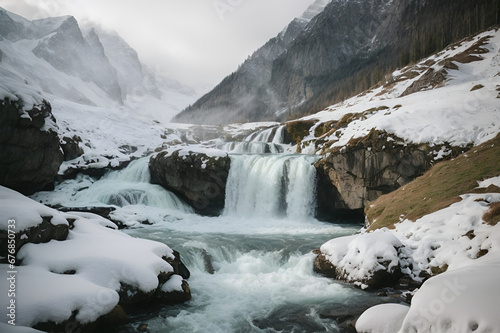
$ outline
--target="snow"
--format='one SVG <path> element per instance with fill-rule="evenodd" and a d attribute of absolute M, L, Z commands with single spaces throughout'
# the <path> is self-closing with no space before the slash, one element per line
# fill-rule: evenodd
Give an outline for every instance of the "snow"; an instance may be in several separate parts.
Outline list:
<path fill-rule="evenodd" d="M 163 150 L 167 152 L 167 157 L 177 152 L 179 156 L 184 158 L 190 155 L 195 154 L 204 154 L 210 157 L 215 157 L 217 158 L 222 157 L 226 157 L 228 156 L 227 152 L 219 149 L 208 147 L 204 145 L 190 145 L 185 147 L 173 146 Z M 206 162 L 208 161 L 204 161 L 204 163 Z"/>
<path fill-rule="evenodd" d="M 500 274 L 500 259 L 497 252 L 496 257 L 482 260 L 462 268 L 449 271 L 428 280 L 414 296 L 410 310 L 404 321 L 401 332 L 407 332 L 416 331 L 424 333 L 429 332 L 500 332 L 500 320 L 498 303 L 500 298 L 500 290 L 498 286 L 498 278 Z"/>
<path fill-rule="evenodd" d="M 403 245 L 400 240 L 396 237 L 387 229 L 380 229 L 375 232 L 343 237 L 334 239 L 322 245 L 320 249 L 327 259 L 336 267 L 344 272 L 343 278 L 360 286 L 364 289 L 369 287 L 361 282 L 362 280 L 371 278 L 376 271 L 385 270 L 391 272 L 403 261 L 399 250 Z"/>
<path fill-rule="evenodd" d="M 172 275 L 168 281 L 164 283 L 161 289 L 164 292 L 168 293 L 176 291 L 181 292 L 183 291 L 182 286 L 183 279 L 182 276 L 178 275 Z"/>
<path fill-rule="evenodd" d="M 363 313 L 356 322 L 356 330 L 360 333 L 394 333 L 399 331 L 409 310 L 409 306 L 400 304 L 382 304 L 373 307 Z"/>
<path fill-rule="evenodd" d="M 500 176 L 496 177 L 495 177 L 482 181 L 478 181 L 478 187 L 481 188 L 486 188 L 490 186 L 490 185 L 494 185 L 500 187 Z"/>
<path fill-rule="evenodd" d="M 100 286 L 105 286 L 114 290 L 120 290 L 120 283 L 125 283 L 136 287 L 145 292 L 150 292 L 158 287 L 158 281 L 157 276 L 161 273 L 173 272 L 173 268 L 161 257 L 174 258 L 172 250 L 163 244 L 140 239 L 134 239 L 122 233 L 105 227 L 88 219 L 77 221 L 66 241 L 43 244 L 27 244 L 18 252 L 18 259 L 23 260 L 23 264 L 31 266 L 40 266 L 49 271 L 62 273 L 66 271 L 76 270 L 79 277 Z"/>
<path fill-rule="evenodd" d="M 382 308 L 376 307 L 365 312 L 356 326 L 359 332 L 396 332 L 400 329 L 385 329 L 384 322 L 395 328 L 401 326 L 400 332 L 468 332 L 472 331 L 485 332 L 500 332 L 500 318 L 498 314 L 498 301 L 500 297 L 500 290 L 497 286 L 500 273 L 500 223 L 494 226 L 483 223 L 482 216 L 488 209 L 489 203 L 500 201 L 500 193 L 464 194 L 461 201 L 446 208 L 425 216 L 416 221 L 404 220 L 396 225 L 394 230 L 386 230 L 372 233 L 373 240 L 366 243 L 377 249 L 378 243 L 383 241 L 382 234 L 389 233 L 398 239 L 408 249 L 406 261 L 411 264 L 412 270 L 406 270 L 415 280 L 423 270 L 430 274 L 433 267 L 447 268 L 446 271 L 427 280 L 415 294 L 409 311 L 401 328 L 402 307 L 399 314 L 394 313 L 394 317 L 382 317 L 387 311 Z M 333 263 L 340 263 L 350 255 L 346 250 L 346 244 L 354 243 L 359 237 L 358 244 L 366 235 L 354 235 L 335 244 L 335 239 L 322 246 L 321 250 L 326 251 Z M 498 182 L 499 176 L 479 182 L 481 188 Z M 388 252 L 386 260 L 394 260 L 394 255 Z"/>
<path fill-rule="evenodd" d="M 49 217 L 51 218 L 50 222 L 54 225 L 69 225 L 64 215 L 53 209 L 49 208 L 30 199 L 17 192 L 2 186 L 0 186 L 0 222 L 0 230 L 7 231 L 7 220 L 15 220 L 15 231 L 20 232 L 38 225 L 43 222 L 43 217 Z"/>
<path fill-rule="evenodd" d="M 119 298 L 118 292 L 124 284 L 147 293 L 160 288 L 167 290 L 179 290 L 179 277 L 176 277 L 165 286 L 159 286 L 158 274 L 163 273 L 172 274 L 173 268 L 164 258 L 174 259 L 173 249 L 162 243 L 132 237 L 116 230 L 117 226 L 102 217 L 88 213 L 61 213 L 46 207 L 11 190 L 0 186 L 1 222 L 2 230 L 6 230 L 7 219 L 16 218 L 16 232 L 41 222 L 41 216 L 53 216 L 52 220 L 67 224 L 69 220 L 73 221 L 67 240 L 39 244 L 27 243 L 19 250 L 16 257 L 23 263 L 16 268 L 16 301 L 19 306 L 16 317 L 16 324 L 30 326 L 47 321 L 61 322 L 69 319 L 76 310 L 76 320 L 80 323 L 88 323 L 109 312 L 118 304 Z M 7 295 L 9 265 L 1 264 L 0 270 L 0 294 Z M 9 299 L 3 296 L 0 300 L 0 307 L 7 308 Z M 6 321 L 7 317 L 0 321 Z"/>
<path fill-rule="evenodd" d="M 500 31 L 491 30 L 478 35 L 470 41 L 464 41 L 461 46 L 449 49 L 439 54 L 423 60 L 417 65 L 393 72 L 393 77 L 399 76 L 406 70 L 412 70 L 420 73 L 416 78 L 398 82 L 391 88 L 377 87 L 365 94 L 356 96 L 336 105 L 330 106 L 325 110 L 300 119 L 305 120 L 315 119 L 319 122 L 310 130 L 310 135 L 303 140 L 304 146 L 315 141 L 314 130 L 319 124 L 330 121 L 337 121 L 349 113 L 362 115 L 359 119 L 340 129 L 336 134 L 320 138 L 330 140 L 328 147 L 344 147 L 353 138 L 359 138 L 368 134 L 372 128 L 386 131 L 408 142 L 439 144 L 449 143 L 454 146 L 477 145 L 494 138 L 500 131 L 500 101 L 497 97 L 498 78 L 496 74 L 500 71 Z M 468 49 L 484 36 L 491 36 L 486 47 L 490 52 L 480 55 L 485 59 L 467 64 L 459 64 L 459 70 L 449 70 L 444 86 L 399 97 L 412 83 L 420 78 L 430 68 L 437 72 L 443 68 L 440 62 Z M 482 89 L 471 91 L 473 87 L 480 84 L 484 85 Z M 424 65 L 430 59 L 436 63 L 430 67 Z"/>

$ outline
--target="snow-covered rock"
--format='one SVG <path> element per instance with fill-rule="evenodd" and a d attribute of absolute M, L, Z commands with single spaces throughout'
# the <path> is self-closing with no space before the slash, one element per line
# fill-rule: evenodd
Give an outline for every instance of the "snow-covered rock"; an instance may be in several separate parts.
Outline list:
<path fill-rule="evenodd" d="M 218 215 L 224 207 L 226 190 L 225 189 L 231 163 L 231 160 L 226 152 L 217 149 L 202 147 L 194 147 L 190 146 L 189 148 L 171 148 L 163 151 L 157 154 L 150 159 L 149 167 L 151 174 L 152 183 L 161 185 L 167 189 L 177 194 L 187 202 L 192 205 L 196 212 L 205 215 Z"/>
<path fill-rule="evenodd" d="M 372 288 L 377 288 L 394 284 L 402 275 L 402 271 L 408 271 L 408 252 L 402 242 L 387 229 L 382 229 L 371 233 L 342 237 L 331 240 L 321 246 L 320 253 L 316 259 L 315 269 L 326 265 L 317 262 L 325 259 L 330 263 L 335 272 L 335 276 L 329 276 L 340 280 L 349 282 L 363 289 Z M 322 273 L 321 269 L 316 269 L 316 272 Z"/>
<path fill-rule="evenodd" d="M 96 215 L 85 213 L 62 213 L 42 205 L 11 190 L 0 186 L 1 229 L 8 232 L 7 238 L 19 241 L 24 237 L 10 237 L 10 230 L 22 232 L 38 226 L 48 218 L 52 224 L 70 225 L 70 229 L 65 238 L 57 241 L 53 240 L 42 244 L 26 243 L 12 251 L 6 246 L 9 250 L 6 264 L 0 264 L 0 291 L 6 296 L 15 279 L 15 301 L 18 305 L 13 318 L 4 317 L 1 322 L 14 319 L 16 325 L 31 326 L 58 329 L 72 322 L 78 325 L 87 325 L 94 324 L 111 313 L 115 320 L 117 313 L 124 313 L 120 306 L 132 307 L 139 303 L 171 303 L 182 302 L 190 299 L 189 287 L 183 279 L 189 277 L 189 273 L 180 261 L 177 253 L 164 244 L 152 241 L 133 238 L 116 230 L 116 225 Z M 4 309 L 10 306 L 12 297 L 1 297 L 0 304 Z M 16 261 L 20 262 L 20 266 L 12 266 Z"/>
<path fill-rule="evenodd" d="M 398 332 L 401 328 L 406 315 L 408 314 L 409 306 L 400 304 L 382 304 L 373 307 L 364 312 L 358 319 L 356 322 L 356 329 L 358 333 L 393 333 Z"/>

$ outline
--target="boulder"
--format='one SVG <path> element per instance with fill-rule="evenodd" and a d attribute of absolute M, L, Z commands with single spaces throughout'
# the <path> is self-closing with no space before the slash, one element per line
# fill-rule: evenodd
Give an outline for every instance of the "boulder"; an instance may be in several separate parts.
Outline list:
<path fill-rule="evenodd" d="M 371 233 L 342 237 L 331 240 L 321 246 L 320 250 L 315 252 L 317 256 L 314 262 L 313 270 L 317 273 L 330 278 L 354 284 L 357 287 L 364 289 L 374 289 L 383 287 L 394 286 L 400 279 L 403 275 L 402 271 L 407 271 L 410 264 L 408 251 L 402 243 L 390 232 L 386 230 L 378 230 Z"/>
<path fill-rule="evenodd" d="M 60 148 L 55 120 L 51 112 L 51 107 L 47 100 L 27 111 L 23 110 L 22 102 L 18 101 L 14 102 L 8 99 L 0 100 L 0 184 L 28 195 L 40 190 L 52 183 L 63 160 L 63 154 Z"/>
<path fill-rule="evenodd" d="M 154 156 L 150 160 L 149 165 L 152 183 L 160 185 L 178 195 L 194 208 L 197 213 L 202 215 L 215 216 L 220 214 L 224 207 L 225 199 L 225 189 L 231 162 L 230 158 L 225 152 L 219 151 L 215 154 L 204 152 L 195 152 L 181 149 L 173 151 L 169 150 L 163 151 Z"/>

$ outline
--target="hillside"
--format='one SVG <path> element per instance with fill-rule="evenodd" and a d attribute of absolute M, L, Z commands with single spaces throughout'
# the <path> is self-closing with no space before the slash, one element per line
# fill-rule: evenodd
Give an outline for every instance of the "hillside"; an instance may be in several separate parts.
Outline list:
<path fill-rule="evenodd" d="M 470 151 L 451 160 L 438 163 L 421 177 L 391 193 L 385 195 L 368 205 L 365 210 L 370 231 L 385 227 L 392 228 L 403 219 L 415 221 L 424 216 L 445 208 L 456 202 L 461 202 L 461 196 L 470 193 L 500 193 L 500 188 L 492 185 L 480 190 L 478 188 L 478 181 L 497 177 L 500 173 L 500 134 L 496 138 L 474 148 Z"/>
<path fill-rule="evenodd" d="M 270 48 L 281 40 L 279 36 L 269 42 L 251 58 L 210 92 L 173 119 L 178 122 L 205 124 L 216 124 L 234 122 L 293 119 L 310 113 L 363 91 L 375 84 L 395 68 L 414 62 L 443 48 L 450 43 L 498 23 L 499 1 L 453 1 L 449 0 L 429 1 L 406 0 L 397 2 L 391 1 L 372 0 L 368 1 L 333 1 L 307 24 L 289 45 L 282 44 L 273 56 L 265 60 L 266 66 L 256 68 L 254 64 L 262 62 L 262 53 L 268 53 Z"/>

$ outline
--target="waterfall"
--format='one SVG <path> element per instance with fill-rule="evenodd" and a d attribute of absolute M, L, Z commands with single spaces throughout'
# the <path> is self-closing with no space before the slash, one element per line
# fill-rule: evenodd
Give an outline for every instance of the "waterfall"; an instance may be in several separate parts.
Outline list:
<path fill-rule="evenodd" d="M 282 155 L 236 155 L 231 157 L 231 168 L 226 186 L 225 215 L 277 217 L 284 216 L 293 219 L 301 219 L 315 216 L 315 183 L 316 171 L 313 165 L 317 158 L 316 156 L 280 154 Z"/>
<path fill-rule="evenodd" d="M 242 142 L 227 142 L 220 146 L 218 148 L 234 154 L 278 154 L 284 152 L 283 143 L 284 145 L 284 135 L 286 127 L 283 125 L 278 127 L 274 127 L 254 132 L 246 137 Z"/>
<path fill-rule="evenodd" d="M 144 158 L 131 162 L 125 169 L 118 171 L 111 171 L 99 180 L 94 180 L 90 177 L 81 175 L 74 180 L 68 180 L 59 185 L 52 195 L 52 201 L 45 201 L 45 203 L 52 204 L 56 204 L 68 207 L 96 207 L 112 205 L 118 207 L 126 207 L 132 205 L 141 205 L 189 213 L 193 211 L 192 208 L 185 203 L 174 194 L 159 185 L 150 184 L 150 174 L 148 164 L 149 158 Z M 49 193 L 41 193 L 35 199 L 44 201 Z"/>
<path fill-rule="evenodd" d="M 235 154 L 275 154 L 282 153 L 284 150 L 282 146 L 278 144 L 272 143 L 263 142 L 247 141 L 241 142 L 230 142 L 226 143 L 219 148 L 223 150 Z"/>

